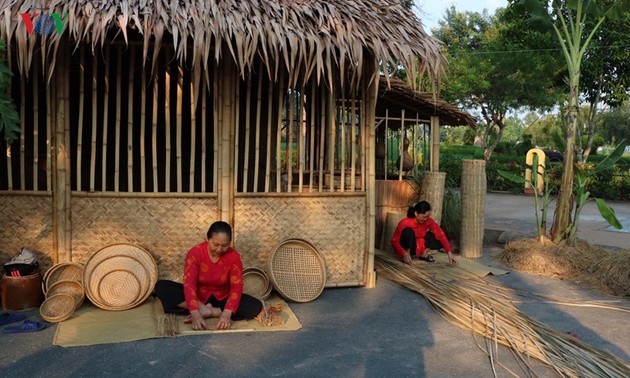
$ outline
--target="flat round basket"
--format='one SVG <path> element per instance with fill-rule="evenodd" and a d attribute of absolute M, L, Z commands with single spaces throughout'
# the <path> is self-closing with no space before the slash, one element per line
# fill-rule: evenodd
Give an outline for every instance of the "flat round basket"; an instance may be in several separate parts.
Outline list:
<path fill-rule="evenodd" d="M 151 254 L 140 247 L 128 244 L 115 244 L 106 247 L 92 254 L 86 262 L 83 277 L 86 296 L 98 307 L 107 310 L 119 311 L 132 308 L 143 302 L 150 294 L 157 280 L 157 266 Z"/>
<path fill-rule="evenodd" d="M 44 320 L 54 323 L 63 321 L 69 318 L 73 314 L 75 306 L 75 301 L 73 295 L 62 293 L 57 294 L 47 298 L 40 307 L 40 314 Z"/>
<path fill-rule="evenodd" d="M 83 285 L 77 281 L 65 280 L 61 280 L 63 281 L 58 281 L 51 286 L 47 292 L 47 297 L 53 296 L 57 294 L 68 294 L 73 296 L 75 305 L 75 310 L 79 308 L 82 304 L 84 300 L 84 292 Z"/>
<path fill-rule="evenodd" d="M 60 263 L 55 265 L 48 270 L 45 275 L 45 285 L 46 291 L 55 283 L 59 281 L 66 280 L 82 282 L 83 277 L 84 267 L 82 264 L 71 262 L 66 262 L 64 263 Z"/>
<path fill-rule="evenodd" d="M 325 262 L 323 257 L 316 248 L 306 241 L 299 239 L 289 239 L 280 243 L 271 254 L 269 261 L 270 268 L 269 270 L 271 282 L 280 295 L 291 301 L 298 302 L 308 302 L 313 300 L 321 294 L 325 285 L 326 277 L 326 271 Z"/>
<path fill-rule="evenodd" d="M 269 295 L 271 291 L 271 284 L 264 270 L 257 268 L 247 268 L 243 270 L 243 285 L 244 283 L 243 293 L 250 295 L 261 300 L 266 299 Z"/>

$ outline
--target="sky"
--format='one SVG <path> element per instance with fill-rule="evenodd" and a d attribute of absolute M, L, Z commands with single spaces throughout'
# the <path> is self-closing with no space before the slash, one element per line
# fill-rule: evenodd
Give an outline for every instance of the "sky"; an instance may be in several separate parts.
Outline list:
<path fill-rule="evenodd" d="M 438 0 L 415 0 L 416 5 L 414 11 L 421 21 L 427 33 L 430 33 L 431 29 L 438 27 L 438 21 L 442 19 L 446 10 L 452 5 L 454 5 L 458 11 L 469 11 L 480 12 L 485 8 L 492 14 L 497 7 L 507 7 L 507 0 L 448 0 L 444 1 Z"/>

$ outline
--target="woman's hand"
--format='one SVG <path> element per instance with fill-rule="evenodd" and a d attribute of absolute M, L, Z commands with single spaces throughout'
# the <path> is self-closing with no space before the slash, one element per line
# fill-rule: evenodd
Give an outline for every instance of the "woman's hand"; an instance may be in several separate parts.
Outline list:
<path fill-rule="evenodd" d="M 447 252 L 447 255 L 449 259 L 449 263 L 453 265 L 458 265 L 458 263 L 457 261 L 454 257 L 452 253 L 453 252 Z"/>
<path fill-rule="evenodd" d="M 226 309 L 226 310 L 223 311 L 219 317 L 219 320 L 217 325 L 217 329 L 219 330 L 223 330 L 228 329 L 231 325 L 231 319 L 232 311 Z"/>
<path fill-rule="evenodd" d="M 403 260 L 406 264 L 411 265 L 412 265 L 412 261 L 411 256 L 409 252 L 406 252 L 403 256 Z"/>
<path fill-rule="evenodd" d="M 204 319 L 199 310 L 194 310 L 190 312 L 191 320 L 193 330 L 206 330 L 207 326 Z"/>

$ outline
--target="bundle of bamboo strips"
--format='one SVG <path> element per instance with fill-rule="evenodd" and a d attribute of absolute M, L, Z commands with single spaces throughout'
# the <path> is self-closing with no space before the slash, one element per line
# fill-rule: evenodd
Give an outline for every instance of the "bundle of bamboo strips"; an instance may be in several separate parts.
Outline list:
<path fill-rule="evenodd" d="M 404 264 L 393 256 L 378 254 L 376 259 L 377 271 L 386 278 L 419 293 L 426 298 L 435 309 L 450 322 L 462 328 L 484 337 L 486 347 L 477 344 L 489 357 L 496 376 L 495 364 L 501 366 L 512 374 L 516 374 L 496 360 L 499 343 L 510 348 L 519 366 L 529 375 L 534 374 L 529 362 L 529 358 L 535 358 L 550 366 L 561 376 L 575 377 L 582 376 L 615 377 L 630 376 L 630 366 L 616 357 L 593 347 L 567 334 L 553 329 L 521 312 L 511 303 L 510 290 L 477 277 L 463 270 L 438 263 L 423 265 L 422 269 Z"/>

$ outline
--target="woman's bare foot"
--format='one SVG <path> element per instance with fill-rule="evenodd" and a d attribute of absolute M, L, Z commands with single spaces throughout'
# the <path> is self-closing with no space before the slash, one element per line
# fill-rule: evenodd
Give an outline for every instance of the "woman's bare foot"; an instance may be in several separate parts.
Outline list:
<path fill-rule="evenodd" d="M 199 307 L 199 311 L 202 316 L 204 319 L 209 318 L 219 318 L 222 312 L 219 308 L 216 308 L 210 305 L 200 303 Z M 187 323 L 191 323 L 192 319 L 193 318 L 189 315 L 185 320 L 184 322 Z"/>

